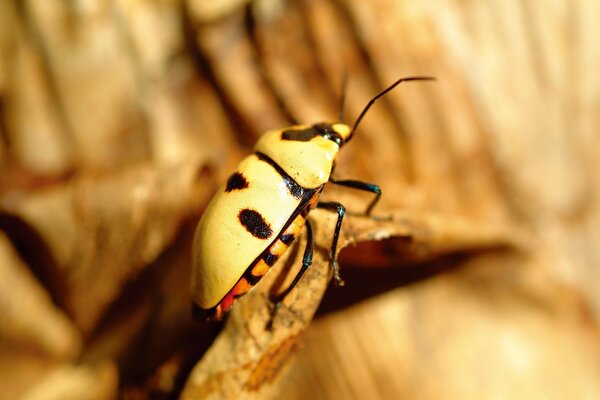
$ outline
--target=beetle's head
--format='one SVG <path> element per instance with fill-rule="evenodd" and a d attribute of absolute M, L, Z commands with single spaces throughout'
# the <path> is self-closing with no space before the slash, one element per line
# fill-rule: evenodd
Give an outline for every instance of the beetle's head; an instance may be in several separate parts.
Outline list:
<path fill-rule="evenodd" d="M 321 136 L 336 143 L 340 147 L 347 141 L 351 134 L 351 128 L 345 124 L 341 123 L 317 123 L 319 124 L 314 124 L 311 128 L 315 130 Z"/>

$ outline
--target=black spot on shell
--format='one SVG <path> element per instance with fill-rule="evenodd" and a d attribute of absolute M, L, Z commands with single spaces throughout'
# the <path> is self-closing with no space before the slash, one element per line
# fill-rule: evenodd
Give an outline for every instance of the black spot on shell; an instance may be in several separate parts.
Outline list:
<path fill-rule="evenodd" d="M 225 192 L 230 192 L 233 190 L 239 190 L 247 188 L 249 184 L 245 177 L 240 173 L 239 172 L 235 172 L 228 179 L 226 187 Z"/>
<path fill-rule="evenodd" d="M 274 265 L 278 258 L 278 257 L 274 255 L 269 252 L 267 252 L 263 258 L 263 259 L 267 265 L 272 266 Z"/>
<path fill-rule="evenodd" d="M 295 240 L 295 239 L 294 235 L 290 234 L 283 234 L 280 239 L 284 244 L 289 245 Z"/>
<path fill-rule="evenodd" d="M 248 273 L 244 275 L 244 277 L 248 282 L 251 286 L 255 286 L 262 278 L 262 276 L 256 276 L 250 273 Z"/>
<path fill-rule="evenodd" d="M 238 217 L 239 221 L 246 229 L 249 232 L 254 236 L 261 239 L 267 239 L 272 236 L 273 232 L 270 226 L 264 219 L 260 213 L 254 210 L 248 209 L 244 209 L 239 212 Z"/>

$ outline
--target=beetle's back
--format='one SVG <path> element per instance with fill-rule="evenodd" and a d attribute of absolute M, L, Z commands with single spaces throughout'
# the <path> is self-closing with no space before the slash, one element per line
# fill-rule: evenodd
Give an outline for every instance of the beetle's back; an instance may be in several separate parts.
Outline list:
<path fill-rule="evenodd" d="M 221 187 L 208 206 L 196 230 L 193 249 L 192 288 L 193 299 L 201 308 L 208 309 L 214 307 L 226 295 L 256 258 L 274 242 L 303 200 L 302 193 L 297 191 L 293 193 L 295 183 L 284 179 L 276 167 L 252 154 L 243 160 L 235 173 L 231 175 L 227 183 Z"/>

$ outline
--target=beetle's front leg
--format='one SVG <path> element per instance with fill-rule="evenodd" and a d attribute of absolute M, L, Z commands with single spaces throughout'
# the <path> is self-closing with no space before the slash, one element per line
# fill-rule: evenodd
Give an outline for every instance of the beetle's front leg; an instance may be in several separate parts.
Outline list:
<path fill-rule="evenodd" d="M 319 202 L 316 207 L 325 209 L 337 212 L 338 216 L 329 255 L 334 274 L 334 278 L 336 286 L 342 286 L 345 284 L 340 275 L 339 270 L 339 265 L 336 259 L 336 251 L 340 232 L 343 219 L 346 211 L 345 207 L 341 203 L 335 202 Z"/>
<path fill-rule="evenodd" d="M 338 180 L 332 177 L 331 177 L 329 181 L 334 184 L 368 192 L 376 194 L 375 196 L 366 209 L 364 214 L 367 216 L 370 216 L 372 210 L 378 202 L 381 196 L 382 192 L 379 186 L 374 184 L 364 182 L 355 180 Z"/>

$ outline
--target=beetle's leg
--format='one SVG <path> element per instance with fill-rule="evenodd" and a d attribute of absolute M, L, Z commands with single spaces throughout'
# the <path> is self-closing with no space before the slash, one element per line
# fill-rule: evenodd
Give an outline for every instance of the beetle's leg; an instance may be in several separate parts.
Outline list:
<path fill-rule="evenodd" d="M 302 264 L 301 268 L 290 285 L 285 291 L 278 295 L 275 301 L 275 309 L 278 309 L 284 299 L 293 289 L 299 281 L 302 276 L 310 266 L 312 264 L 313 254 L 313 248 L 314 244 L 313 241 L 312 228 L 309 221 L 307 219 L 305 226 L 307 231 L 306 246 L 304 251 Z"/>
<path fill-rule="evenodd" d="M 375 196 L 368 206 L 365 212 L 365 215 L 370 216 L 372 210 L 379 200 L 382 193 L 380 187 L 377 185 L 355 180 L 337 180 L 331 176 L 330 182 L 334 184 L 368 192 L 376 194 Z"/>
<path fill-rule="evenodd" d="M 281 306 L 282 303 L 285 298 L 297 284 L 303 275 L 312 263 L 314 242 L 313 241 L 312 227 L 308 219 L 305 221 L 305 225 L 307 233 L 306 241 L 306 245 L 303 256 L 302 265 L 300 269 L 292 282 L 285 291 L 278 295 L 274 302 L 274 306 L 270 321 L 267 326 L 267 329 L 271 329 L 273 320 L 275 315 Z"/>
<path fill-rule="evenodd" d="M 332 243 L 329 254 L 330 256 L 330 261 L 333 269 L 334 275 L 335 284 L 338 286 L 343 286 L 345 282 L 341 279 L 339 271 L 339 266 L 336 259 L 336 251 L 341 227 L 342 223 L 346 210 L 344 206 L 340 203 L 336 202 L 319 202 L 316 207 L 326 209 L 332 211 L 337 211 L 338 216 L 334 233 Z"/>

